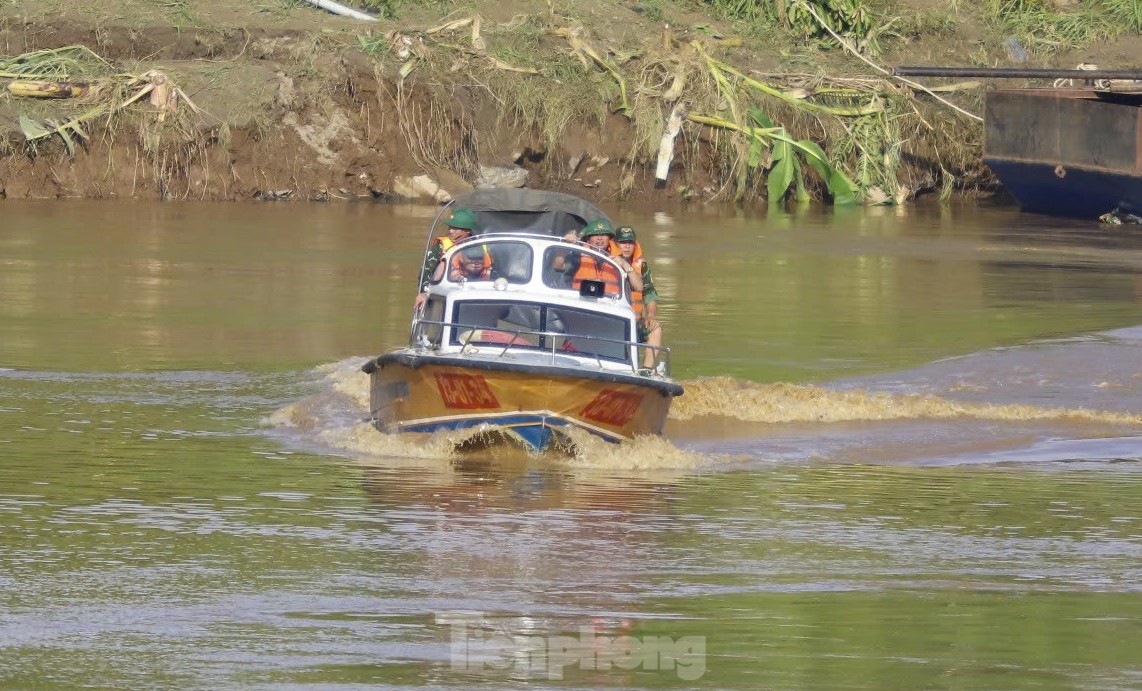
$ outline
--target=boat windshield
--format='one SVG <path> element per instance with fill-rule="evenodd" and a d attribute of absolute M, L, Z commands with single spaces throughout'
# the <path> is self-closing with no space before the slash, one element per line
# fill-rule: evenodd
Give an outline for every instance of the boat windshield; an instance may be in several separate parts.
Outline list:
<path fill-rule="evenodd" d="M 474 344 L 493 344 L 597 356 L 605 359 L 626 362 L 630 360 L 629 339 L 629 321 L 619 317 L 574 308 L 508 300 L 465 300 L 455 304 L 452 319 L 453 326 L 451 343 L 455 345 Z"/>
<path fill-rule="evenodd" d="M 608 297 L 622 295 L 622 275 L 616 266 L 600 258 L 595 254 L 583 251 L 572 245 L 550 247 L 545 251 L 543 265 L 543 283 L 550 288 L 578 290 L 582 280 L 592 280 L 601 281 L 605 284 L 604 293 Z"/>
<path fill-rule="evenodd" d="M 526 242 L 493 242 L 489 243 L 467 242 L 457 248 L 448 261 L 446 271 L 442 262 L 433 276 L 432 283 L 436 284 L 446 279 L 451 282 L 484 280 L 493 281 L 501 277 L 514 284 L 527 284 L 531 279 L 532 273 L 533 253 L 531 248 Z"/>

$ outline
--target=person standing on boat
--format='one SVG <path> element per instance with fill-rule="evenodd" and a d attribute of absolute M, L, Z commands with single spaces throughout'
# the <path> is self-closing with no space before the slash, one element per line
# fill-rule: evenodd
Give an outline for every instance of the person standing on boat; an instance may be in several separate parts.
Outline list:
<path fill-rule="evenodd" d="M 621 226 L 616 230 L 615 241 L 622 256 L 632 268 L 632 272 L 637 274 L 641 277 L 643 288 L 635 289 L 632 282 L 631 300 L 633 309 L 638 316 L 638 340 L 656 348 L 661 347 L 663 338 L 661 325 L 657 319 L 657 309 L 659 297 L 654 284 L 651 270 L 632 226 Z M 647 347 L 643 352 L 643 367 L 654 368 L 657 350 Z"/>
<path fill-rule="evenodd" d="M 565 255 L 557 255 L 552 266 L 555 270 L 572 276 L 571 288 L 578 291 L 583 280 L 591 280 L 602 281 L 605 285 L 605 296 L 620 295 L 623 277 L 611 264 L 580 252 L 570 252 Z M 618 246 L 614 241 L 615 230 L 607 219 L 599 219 L 589 223 L 576 234 L 570 233 L 564 236 L 564 240 L 573 241 L 577 238 L 580 242 L 604 254 L 610 255 L 621 268 L 635 290 L 643 290 L 641 275 L 631 270 L 630 264 L 622 257 Z"/>
<path fill-rule="evenodd" d="M 414 307 L 419 310 L 428 297 L 427 288 L 428 282 L 433 276 L 445 252 L 456 244 L 470 238 L 480 227 L 475 215 L 471 209 L 464 207 L 459 207 L 453 209 L 444 222 L 447 228 L 448 234 L 440 236 L 434 239 L 426 253 L 418 284 L 421 289 L 414 302 Z"/>

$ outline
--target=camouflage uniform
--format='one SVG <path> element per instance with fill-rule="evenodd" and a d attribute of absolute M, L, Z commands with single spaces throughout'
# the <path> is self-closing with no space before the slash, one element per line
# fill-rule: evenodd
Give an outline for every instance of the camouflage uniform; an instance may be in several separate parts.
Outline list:
<path fill-rule="evenodd" d="M 658 301 L 659 297 L 654 284 L 649 262 L 641 252 L 641 247 L 636 245 L 636 252 L 642 260 L 642 265 L 640 273 L 643 282 L 642 299 L 643 306 L 637 324 L 638 338 L 640 342 L 645 342 L 649 336 L 649 332 L 645 325 L 645 321 L 648 310 L 649 304 Z M 615 234 L 615 242 L 628 242 L 637 243 L 637 239 L 633 229 L 629 225 L 618 228 Z M 633 261 L 636 256 L 632 256 Z"/>
<path fill-rule="evenodd" d="M 445 240 L 450 245 L 452 240 L 447 236 L 440 236 L 433 240 L 425 256 L 418 284 L 421 290 L 426 289 L 429 282 L 433 276 L 436 268 L 440 262 L 445 251 Z"/>
<path fill-rule="evenodd" d="M 644 284 L 644 288 L 642 292 L 643 310 L 639 317 L 637 324 L 638 338 L 639 342 L 646 342 L 649 335 L 649 331 L 646 327 L 645 318 L 649 304 L 659 300 L 659 296 L 655 288 L 649 263 L 644 256 L 642 264 L 641 275 Z"/>
<path fill-rule="evenodd" d="M 443 235 L 434 239 L 427 250 L 418 283 L 421 290 L 425 290 L 444 254 L 455 243 L 449 235 Z M 462 207 L 453 209 L 444 222 L 445 226 L 469 231 L 469 236 L 481 229 L 473 210 Z"/>

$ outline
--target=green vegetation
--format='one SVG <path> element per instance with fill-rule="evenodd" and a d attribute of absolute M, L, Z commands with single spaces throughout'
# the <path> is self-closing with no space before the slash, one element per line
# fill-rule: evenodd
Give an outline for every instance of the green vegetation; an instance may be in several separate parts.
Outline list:
<path fill-rule="evenodd" d="M 449 21 L 419 32 L 360 37 L 360 47 L 396 72 L 407 143 L 421 162 L 467 171 L 476 166 L 477 152 L 458 143 L 478 141 L 479 133 L 452 112 L 453 92 L 444 86 L 458 74 L 487 92 L 500 106 L 501 121 L 518 130 L 536 132 L 548 151 L 557 151 L 572 127 L 585 125 L 602 132 L 616 114 L 625 118 L 633 134 L 625 165 L 654 166 L 670 117 L 682 115 L 689 133 L 683 155 L 693 160 L 703 157 L 701 146 L 714 147 L 722 180 L 730 181 L 732 196 L 738 200 L 764 197 L 774 201 L 828 196 L 842 204 L 870 197 L 878 202 L 902 201 L 911 191 L 901 185 L 900 119 L 923 121 L 918 109 L 932 107 L 880 80 L 773 75 L 752 76 L 730 63 L 732 51 L 742 41 L 705 30 L 689 41 L 681 41 L 669 30 L 633 49 L 603 44 L 583 28 L 554 15 L 529 15 L 507 24 L 486 25 L 475 15 Z M 628 170 L 621 187 L 626 188 L 633 172 Z M 683 179 L 679 187 L 690 188 L 694 182 Z M 429 106 L 411 96 L 417 90 Z M 866 51 L 873 44 L 862 38 Z"/>
<path fill-rule="evenodd" d="M 926 41 L 929 60 L 958 53 L 961 64 L 996 64 L 1010 38 L 1038 58 L 1142 29 L 1142 3 L 1137 0 L 1072 0 L 1065 11 L 1049 0 L 984 0 L 979 4 L 951 1 L 951 13 L 883 0 L 702 0 L 697 7 L 709 14 L 705 21 L 692 21 L 695 6 L 668 0 L 522 3 L 509 14 L 443 0 L 356 0 L 383 20 L 377 24 L 339 24 L 269 48 L 296 78 L 339 99 L 340 57 L 356 49 L 375 59 L 382 91 L 396 108 L 399 130 L 414 161 L 426 168 L 444 167 L 471 178 L 481 159 L 481 148 L 500 135 L 488 131 L 490 113 L 496 115 L 501 129 L 528 145 L 557 174 L 584 155 L 582 137 L 607 140 L 609 159 L 622 165 L 619 193 L 630 191 L 639 172 L 674 161 L 671 184 L 676 191 L 737 199 L 802 200 L 810 197 L 898 203 L 922 190 L 943 192 L 986 179 L 979 157 L 979 122 L 961 113 L 980 110 L 980 92 L 965 85 L 943 99 L 875 72 L 914 42 Z M 65 65 L 60 54 L 55 67 L 26 76 L 28 56 L 8 59 L 8 79 L 83 80 L 101 85 L 92 98 L 57 101 L 6 98 L 29 144 L 61 138 L 69 150 L 87 138 L 84 123 L 99 120 L 111 124 L 129 114 L 120 108 L 150 82 L 111 79 L 80 65 Z M 240 26 L 250 8 L 225 5 L 224 21 L 214 14 L 224 0 L 142 0 L 135 18 L 161 16 L 183 29 L 188 24 Z M 298 0 L 278 0 L 257 16 L 310 24 L 316 10 Z M 258 96 L 235 125 L 271 121 L 272 97 Z M 260 94 L 275 87 L 263 77 L 241 84 L 241 92 Z M 970 21 L 978 38 L 966 52 L 959 25 Z M 253 41 L 241 51 L 266 50 L 270 42 Z M 163 131 L 190 136 L 167 121 Z M 237 77 L 216 73 L 217 81 L 233 82 Z M 616 29 L 629 20 L 635 31 Z M 616 154 L 614 141 L 630 148 Z M 198 65 L 198 75 L 215 67 Z"/>
<path fill-rule="evenodd" d="M 991 24 L 1001 32 L 1016 37 L 1032 50 L 1049 53 L 1083 48 L 1096 42 L 1113 39 L 1125 33 L 1142 33 L 1142 3 L 1137 0 L 1083 0 L 1070 9 L 1062 10 L 1046 0 L 987 0 L 984 4 L 985 15 Z"/>
<path fill-rule="evenodd" d="M 1033 50 L 1051 52 L 1081 47 L 1115 35 L 1119 29 L 1109 17 L 1092 3 L 1087 3 L 1075 11 L 1061 12 L 1039 0 L 987 0 L 985 8 L 991 22 L 1002 32 L 1017 38 Z"/>
<path fill-rule="evenodd" d="M 879 23 L 876 13 L 861 0 L 703 0 L 716 15 L 782 28 L 798 38 L 808 40 L 825 49 L 835 48 L 839 45 L 834 34 L 843 38 L 859 50 L 875 55 L 880 53 L 879 35 L 892 24 Z"/>
<path fill-rule="evenodd" d="M 36 142 L 58 135 L 65 145 L 69 153 L 73 153 L 77 142 L 82 143 L 88 139 L 82 124 L 108 113 L 117 94 L 94 106 L 65 109 L 43 107 L 43 101 L 36 100 L 49 90 L 68 95 L 90 92 L 90 87 L 84 83 L 70 83 L 75 78 L 107 77 L 113 72 L 110 64 L 84 46 L 68 46 L 63 48 L 35 51 L 14 57 L 0 58 L 0 79 L 11 80 L 8 91 L 12 94 L 32 96 L 27 109 L 18 116 L 18 123 L 30 147 L 34 148 Z"/>
<path fill-rule="evenodd" d="M 1103 0 L 1102 4 L 1108 12 L 1112 20 L 1122 25 L 1124 31 L 1138 33 L 1142 32 L 1142 4 L 1137 0 Z"/>
<path fill-rule="evenodd" d="M 361 3 L 364 7 L 374 12 L 381 18 L 398 18 L 402 3 L 402 0 L 362 0 Z"/>

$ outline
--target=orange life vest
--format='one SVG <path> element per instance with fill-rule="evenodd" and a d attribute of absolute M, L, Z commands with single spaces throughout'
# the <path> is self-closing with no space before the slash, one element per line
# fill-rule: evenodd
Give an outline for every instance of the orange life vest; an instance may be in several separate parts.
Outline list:
<path fill-rule="evenodd" d="M 483 251 L 482 267 L 478 278 L 482 279 L 486 279 L 490 278 L 491 271 L 493 264 L 486 245 L 482 247 Z M 460 271 L 462 275 L 467 276 L 463 266 L 464 255 L 464 251 L 458 251 L 453 256 L 451 262 L 451 269 Z M 449 244 L 453 244 L 449 238 L 446 238 Z"/>
<path fill-rule="evenodd" d="M 643 317 L 644 302 L 642 290 L 635 290 L 632 284 L 631 289 L 631 302 L 634 312 L 640 321 Z M 643 259 L 641 244 L 636 241 L 634 250 L 629 262 L 633 269 L 634 265 L 638 260 Z M 621 252 L 616 256 L 621 256 Z M 639 271 L 641 277 L 641 270 Z"/>
<path fill-rule="evenodd" d="M 604 293 L 609 296 L 622 294 L 622 278 L 616 266 L 604 260 L 598 259 L 590 255 L 582 254 L 579 266 L 572 280 L 572 288 L 576 290 L 580 289 L 583 280 L 590 280 L 601 281 L 605 283 Z"/>

